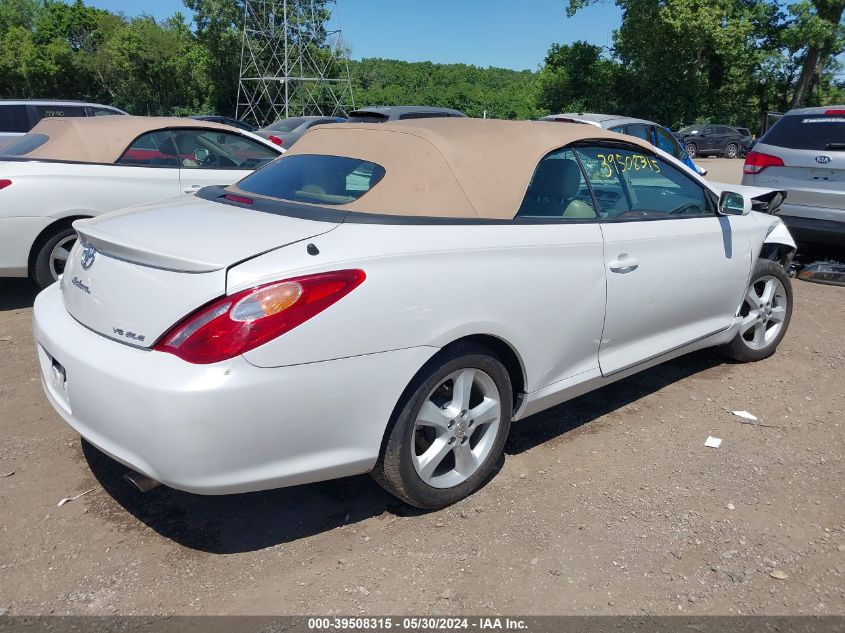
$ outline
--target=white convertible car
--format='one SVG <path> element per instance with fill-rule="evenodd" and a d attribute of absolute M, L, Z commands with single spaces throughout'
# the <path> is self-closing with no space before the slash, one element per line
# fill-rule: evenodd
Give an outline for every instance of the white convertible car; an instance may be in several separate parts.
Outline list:
<path fill-rule="evenodd" d="M 230 187 L 205 187 L 196 195 L 75 222 L 79 237 L 61 279 L 35 300 L 34 327 L 45 393 L 57 412 L 88 441 L 132 469 L 135 483 L 144 490 L 159 483 L 195 493 L 218 494 L 271 488 L 369 472 L 395 496 L 424 509 L 446 506 L 473 492 L 492 474 L 512 422 L 666 360 L 702 347 L 717 346 L 734 358 L 750 362 L 772 355 L 788 328 L 792 307 L 791 286 L 779 259 L 788 258 L 795 246 L 776 216 L 751 210 L 772 205 L 777 195 L 769 190 L 719 191 L 646 143 L 590 126 L 466 119 L 431 119 L 384 125 L 350 124 L 315 128 L 284 156 Z"/>
<path fill-rule="evenodd" d="M 0 277 L 31 277 L 42 287 L 54 282 L 62 272 L 70 249 L 77 236 L 71 226 L 73 220 L 91 217 L 120 208 L 193 192 L 206 185 L 233 183 L 281 154 L 279 147 L 253 134 L 228 126 L 188 119 L 120 116 L 115 117 L 67 118 L 46 118 L 28 133 L 0 149 Z"/>

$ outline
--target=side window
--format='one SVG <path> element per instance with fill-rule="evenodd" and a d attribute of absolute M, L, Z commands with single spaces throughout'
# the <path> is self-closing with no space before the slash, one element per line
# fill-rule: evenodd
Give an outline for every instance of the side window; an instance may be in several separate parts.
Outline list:
<path fill-rule="evenodd" d="M 34 106 L 38 119 L 57 117 L 86 117 L 85 106 L 63 106 L 51 105 L 49 106 L 37 105 Z"/>
<path fill-rule="evenodd" d="M 671 165 L 657 157 L 634 150 L 611 147 L 583 147 L 576 150 L 584 165 L 589 179 L 600 206 L 599 217 L 606 221 L 626 221 L 642 219 L 657 219 L 713 216 L 705 191 L 699 184 Z"/>
<path fill-rule="evenodd" d="M 115 163 L 122 165 L 153 167 L 178 167 L 180 162 L 172 136 L 169 131 L 163 130 L 144 134 L 135 139 Z"/>
<path fill-rule="evenodd" d="M 572 149 L 560 149 L 549 154 L 541 160 L 535 171 L 516 217 L 537 218 L 553 218 L 579 220 L 597 218 L 589 188 Z"/>
<path fill-rule="evenodd" d="M 706 135 L 710 135 L 714 133 L 714 128 L 710 126 L 706 126 L 708 127 L 705 127 L 701 133 L 701 134 Z"/>
<path fill-rule="evenodd" d="M 122 115 L 122 113 L 115 110 L 109 108 L 99 107 L 91 107 L 91 111 L 93 116 L 103 116 L 118 115 Z"/>
<path fill-rule="evenodd" d="M 26 105 L 4 105 L 0 104 L 0 131 L 10 133 L 27 133 L 31 128 Z"/>
<path fill-rule="evenodd" d="M 626 134 L 634 136 L 647 141 L 651 141 L 648 127 L 643 124 L 631 124 L 627 126 Z"/>
<path fill-rule="evenodd" d="M 654 126 L 654 131 L 656 139 L 656 146 L 666 152 L 681 160 L 681 149 L 679 144 L 673 136 L 665 129 L 659 126 Z"/>
<path fill-rule="evenodd" d="M 252 140 L 236 134 L 214 130 L 175 129 L 173 133 L 182 167 L 198 169 L 225 169 L 254 170 L 276 158 L 279 154 L 272 149 Z"/>

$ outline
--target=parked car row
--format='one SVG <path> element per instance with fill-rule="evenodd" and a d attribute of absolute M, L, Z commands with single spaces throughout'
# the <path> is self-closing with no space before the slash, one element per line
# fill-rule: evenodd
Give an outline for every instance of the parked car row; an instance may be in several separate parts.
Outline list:
<path fill-rule="evenodd" d="M 377 123 L 383 123 L 388 121 L 430 118 L 457 117 L 466 117 L 464 113 L 454 109 L 422 106 L 373 106 L 352 111 L 347 118 L 319 116 L 302 116 L 285 118 L 263 128 L 256 130 L 257 134 L 285 148 L 290 148 L 305 132 L 314 127 L 321 125 L 350 122 Z"/>

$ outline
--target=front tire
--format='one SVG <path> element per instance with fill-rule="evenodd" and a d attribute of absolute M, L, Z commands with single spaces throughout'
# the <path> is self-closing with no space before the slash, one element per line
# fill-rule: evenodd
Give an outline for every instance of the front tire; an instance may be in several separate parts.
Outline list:
<path fill-rule="evenodd" d="M 739 149 L 735 143 L 730 143 L 726 148 L 725 152 L 725 156 L 728 158 L 733 159 L 737 157 Z"/>
<path fill-rule="evenodd" d="M 698 155 L 697 147 L 694 143 L 689 143 L 685 145 L 684 149 L 689 157 L 690 159 L 694 159 Z"/>
<path fill-rule="evenodd" d="M 395 422 L 388 432 L 382 453 L 372 473 L 375 480 L 389 492 L 410 505 L 425 509 L 438 509 L 452 504 L 472 494 L 487 481 L 500 458 L 509 432 L 513 410 L 512 385 L 505 367 L 488 349 L 475 344 L 459 344 L 436 356 L 422 369 L 406 391 L 405 400 L 400 403 Z"/>
<path fill-rule="evenodd" d="M 790 280 L 784 268 L 776 262 L 765 259 L 757 261 L 738 316 L 742 317 L 741 325 L 734 339 L 720 350 L 727 356 L 741 362 L 755 362 L 767 358 L 773 354 L 787 331 L 791 318 L 793 302 L 793 295 Z"/>
<path fill-rule="evenodd" d="M 75 230 L 69 224 L 59 228 L 41 240 L 32 261 L 31 276 L 34 282 L 42 289 L 54 283 L 63 272 L 69 253 L 77 238 Z"/>

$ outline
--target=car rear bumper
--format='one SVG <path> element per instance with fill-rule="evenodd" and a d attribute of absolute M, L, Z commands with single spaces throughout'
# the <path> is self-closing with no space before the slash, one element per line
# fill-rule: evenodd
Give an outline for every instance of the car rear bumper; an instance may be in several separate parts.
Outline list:
<path fill-rule="evenodd" d="M 420 347 L 316 363 L 267 369 L 256 367 L 241 357 L 211 365 L 191 365 L 169 354 L 131 347 L 94 333 L 77 322 L 65 310 L 57 283 L 38 295 L 34 309 L 34 329 L 45 393 L 56 411 L 88 441 L 123 464 L 169 486 L 198 494 L 226 494 L 294 485 L 366 472 L 375 464 L 386 425 L 398 398 L 416 371 L 437 351 L 432 347 Z"/>
<path fill-rule="evenodd" d="M 814 213 L 812 208 L 784 204 L 777 214 L 783 221 L 798 244 L 814 244 L 841 248 L 845 248 L 845 211 L 839 212 L 840 220 L 835 218 L 830 209 L 818 209 L 819 213 Z"/>

